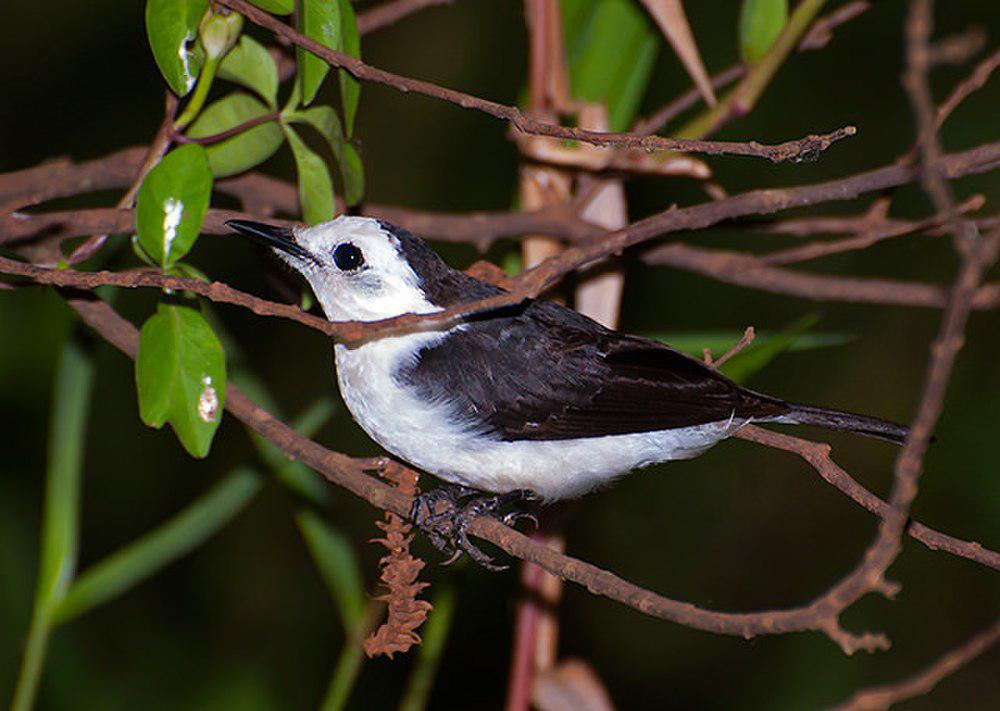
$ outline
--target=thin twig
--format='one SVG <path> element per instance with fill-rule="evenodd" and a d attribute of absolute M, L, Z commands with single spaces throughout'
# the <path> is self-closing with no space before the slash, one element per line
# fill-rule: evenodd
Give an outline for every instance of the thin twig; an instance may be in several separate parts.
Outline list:
<path fill-rule="evenodd" d="M 962 668 L 989 649 L 1000 640 L 1000 619 L 961 645 L 951 650 L 914 675 L 900 682 L 866 688 L 856 692 L 847 700 L 836 707 L 836 711 L 870 711 L 888 708 L 903 701 L 927 694 L 941 681 Z"/>
<path fill-rule="evenodd" d="M 599 132 L 560 126 L 531 118 L 515 107 L 495 102 L 427 82 L 406 77 L 373 67 L 350 55 L 331 49 L 300 33 L 244 0 L 218 0 L 218 3 L 243 14 L 246 18 L 303 48 L 335 67 L 343 68 L 359 80 L 382 84 L 402 91 L 420 94 L 455 104 L 463 108 L 476 110 L 510 122 L 517 129 L 525 133 L 586 142 L 600 146 L 616 146 L 644 150 L 669 150 L 681 152 L 696 152 L 711 155 L 740 155 L 764 158 L 773 162 L 798 161 L 824 151 L 837 141 L 855 134 L 854 126 L 846 126 L 823 135 L 813 135 L 775 145 L 766 145 L 755 142 L 723 142 L 676 139 L 630 133 Z"/>
<path fill-rule="evenodd" d="M 358 14 L 357 21 L 359 33 L 363 35 L 391 25 L 408 16 L 429 7 L 451 3 L 453 0 L 389 0 Z"/>

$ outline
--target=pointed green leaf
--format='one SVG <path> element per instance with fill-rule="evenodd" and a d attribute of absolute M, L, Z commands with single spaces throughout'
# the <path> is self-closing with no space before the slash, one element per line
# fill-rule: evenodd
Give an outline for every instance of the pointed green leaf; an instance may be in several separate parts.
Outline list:
<path fill-rule="evenodd" d="M 248 35 L 243 35 L 238 44 L 225 56 L 218 69 L 218 77 L 241 84 L 260 95 L 272 109 L 276 109 L 276 102 L 278 83 L 278 73 L 275 61 L 264 47 Z"/>
<path fill-rule="evenodd" d="M 219 341 L 202 315 L 192 307 L 160 303 L 156 313 L 142 326 L 136 364 L 136 379 L 141 418 L 149 426 L 157 428 L 169 421 L 182 444 L 189 453 L 198 458 L 208 455 L 212 439 L 221 419 L 226 387 L 225 355 Z"/>
<path fill-rule="evenodd" d="M 252 469 L 240 468 L 229 474 L 210 490 L 167 521 L 83 572 L 72 585 L 67 594 L 55 610 L 54 616 L 56 623 L 63 623 L 121 594 L 197 547 L 225 525 L 247 505 L 262 484 L 262 476 Z"/>
<path fill-rule="evenodd" d="M 723 354 L 739 341 L 743 334 L 738 331 L 697 331 L 687 332 L 650 334 L 649 337 L 662 342 L 682 352 L 701 358 L 705 347 L 717 356 Z M 851 341 L 852 337 L 848 334 L 833 332 L 800 333 L 787 347 L 788 353 L 842 345 Z M 765 331 L 757 331 L 753 345 L 765 345 L 780 335 L 780 333 Z"/>
<path fill-rule="evenodd" d="M 196 38 L 198 25 L 208 6 L 208 0 L 146 0 L 145 21 L 148 40 L 157 65 L 171 90 L 179 96 L 185 96 L 193 87 L 197 78 L 199 66 L 187 44 Z"/>
<path fill-rule="evenodd" d="M 818 314 L 811 314 L 804 317 L 766 342 L 760 344 L 754 343 L 747 347 L 721 366 L 721 371 L 736 382 L 742 383 L 761 370 L 775 358 L 790 347 L 792 343 L 816 323 L 819 319 Z"/>
<path fill-rule="evenodd" d="M 608 107 L 611 130 L 625 131 L 633 120 L 650 77 L 661 36 L 638 3 L 628 0 L 562 0 L 561 5 L 568 66 L 573 97 L 603 103 Z"/>
<path fill-rule="evenodd" d="M 307 146 L 291 127 L 283 125 L 286 137 L 293 151 L 297 169 L 299 202 L 303 220 L 308 224 L 312 225 L 332 219 L 335 209 L 334 192 L 330 174 L 323 160 Z"/>
<path fill-rule="evenodd" d="M 217 177 L 225 177 L 245 171 L 259 164 L 274 154 L 283 142 L 283 135 L 276 121 L 269 121 L 243 131 L 237 135 L 207 146 L 206 152 L 212 173 Z M 243 93 L 233 93 L 213 103 L 203 110 L 188 132 L 189 137 L 202 138 L 231 129 L 257 117 L 273 112 L 253 97 Z"/>
<path fill-rule="evenodd" d="M 192 247 L 198 235 L 209 202 L 212 184 L 212 174 L 204 148 L 196 144 L 187 144 L 168 153 L 144 178 L 136 198 L 136 229 L 139 242 L 145 252 L 161 267 L 167 268 L 183 257 Z"/>
<path fill-rule="evenodd" d="M 295 6 L 295 0 L 249 0 L 252 4 L 267 12 L 283 15 L 291 14 L 294 10 Z"/>
<path fill-rule="evenodd" d="M 364 173 L 361 159 L 354 146 L 345 141 L 340 121 L 335 111 L 328 106 L 315 106 L 302 111 L 289 113 L 286 119 L 292 122 L 306 123 L 318 131 L 327 142 L 337 162 L 344 189 L 344 197 L 347 204 L 352 205 L 360 201 L 364 192 Z"/>
<path fill-rule="evenodd" d="M 360 94 L 360 83 L 349 74 L 346 70 L 340 69 L 338 75 L 340 85 L 346 134 L 349 139 L 353 134 L 355 120 Z M 338 0 L 342 22 L 341 41 L 340 50 L 354 58 L 360 58 L 360 36 L 354 9 L 349 0 Z"/>
<path fill-rule="evenodd" d="M 40 566 L 36 605 L 46 606 L 61 598 L 72 579 L 77 556 L 78 538 L 79 500 L 86 431 L 94 369 L 92 359 L 72 335 L 63 347 L 56 373 L 50 423 Z"/>
<path fill-rule="evenodd" d="M 311 511 L 304 510 L 296 515 L 296 522 L 323 578 L 333 594 L 340 610 L 344 630 L 353 631 L 363 620 L 365 612 L 365 591 L 358 561 L 350 541 L 325 520 Z"/>
<path fill-rule="evenodd" d="M 299 4 L 299 31 L 314 40 L 331 49 L 338 50 L 342 45 L 342 24 L 339 0 L 301 0 Z M 302 104 L 308 106 L 313 100 L 330 66 L 322 59 L 299 47 L 297 51 Z"/>
<path fill-rule="evenodd" d="M 788 9 L 788 0 L 743 0 L 738 21 L 739 47 L 741 56 L 746 64 L 753 64 L 765 54 L 775 39 L 782 31 L 787 21 Z"/>

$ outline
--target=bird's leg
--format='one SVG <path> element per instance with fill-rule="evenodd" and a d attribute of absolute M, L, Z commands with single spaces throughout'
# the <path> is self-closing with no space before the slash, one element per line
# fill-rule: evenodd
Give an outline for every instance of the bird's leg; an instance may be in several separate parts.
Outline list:
<path fill-rule="evenodd" d="M 529 490 L 517 490 L 493 496 L 487 496 L 478 491 L 467 487 L 448 484 L 416 497 L 411 512 L 411 518 L 439 550 L 451 556 L 444 564 L 451 564 L 464 552 L 481 565 L 491 570 L 502 570 L 508 567 L 495 565 L 491 557 L 484 553 L 470 541 L 467 535 L 468 527 L 477 516 L 493 514 L 508 505 L 525 501 L 534 501 L 540 497 Z M 512 525 L 522 518 L 530 519 L 537 527 L 538 521 L 534 514 L 524 511 L 511 511 L 499 519 L 506 525 Z M 439 508 L 442 502 L 446 503 L 445 509 Z"/>

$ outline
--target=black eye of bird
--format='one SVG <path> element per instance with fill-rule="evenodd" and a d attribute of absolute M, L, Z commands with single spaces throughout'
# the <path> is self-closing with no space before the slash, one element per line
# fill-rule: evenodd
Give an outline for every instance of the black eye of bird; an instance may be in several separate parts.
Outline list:
<path fill-rule="evenodd" d="M 335 265 L 342 271 L 351 271 L 360 268 L 364 263 L 364 257 L 362 252 L 358 247 L 349 242 L 338 245 L 333 254 Z"/>

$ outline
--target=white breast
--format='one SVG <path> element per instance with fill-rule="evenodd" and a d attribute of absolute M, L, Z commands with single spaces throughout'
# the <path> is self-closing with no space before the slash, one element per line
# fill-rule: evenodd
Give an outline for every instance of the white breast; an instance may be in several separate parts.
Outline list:
<path fill-rule="evenodd" d="M 358 424 L 382 447 L 411 464 L 444 480 L 492 492 L 503 492 L 527 488 L 550 500 L 580 495 L 634 469 L 663 461 L 689 458 L 701 453 L 742 425 L 743 420 L 730 420 L 662 431 L 568 440 L 506 442 L 478 431 L 472 423 L 457 422 L 449 402 L 431 403 L 418 399 L 410 389 L 395 382 L 392 374 L 421 348 L 443 338 L 443 333 L 429 333 L 383 338 L 353 349 L 338 344 L 335 348 L 338 381 L 344 400 Z"/>

